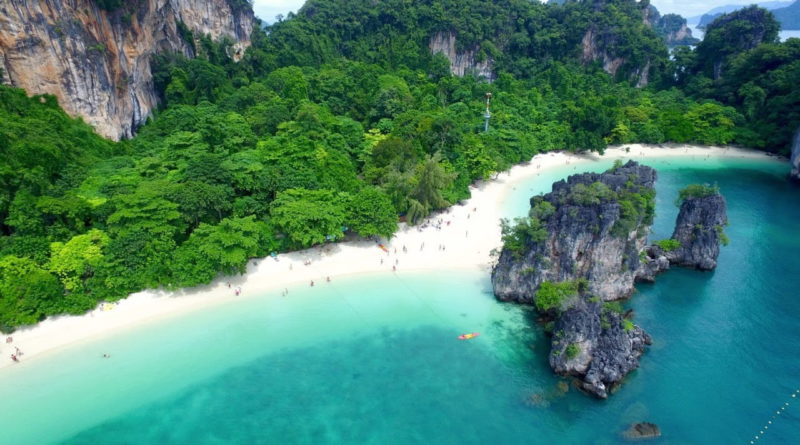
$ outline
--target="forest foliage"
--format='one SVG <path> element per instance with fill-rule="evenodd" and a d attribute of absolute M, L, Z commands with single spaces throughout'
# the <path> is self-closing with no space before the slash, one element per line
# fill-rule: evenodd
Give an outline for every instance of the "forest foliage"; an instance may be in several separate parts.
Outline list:
<path fill-rule="evenodd" d="M 82 313 L 102 301 L 112 301 L 146 288 L 174 288 L 209 283 L 218 275 L 243 272 L 249 259 L 353 237 L 391 237 L 402 219 L 412 224 L 469 196 L 468 185 L 548 150 L 603 150 L 607 144 L 682 142 L 721 144 L 742 141 L 777 151 L 781 138 L 764 139 L 747 124 L 751 119 L 772 122 L 762 113 L 769 105 L 788 106 L 797 100 L 789 85 L 797 75 L 797 42 L 770 43 L 729 54 L 723 80 L 703 80 L 694 53 L 680 53 L 669 62 L 663 42 L 641 21 L 641 6 L 631 0 L 607 1 L 598 9 L 579 2 L 551 6 L 525 1 L 439 0 L 434 2 L 311 0 L 296 15 L 255 33 L 242 62 L 234 63 L 226 56 L 229 42 L 196 35 L 198 58 L 163 53 L 155 59 L 154 81 L 164 105 L 134 139 L 115 143 L 100 138 L 84 122 L 67 117 L 50 96 L 27 97 L 22 90 L 0 85 L 0 231 L 0 329 L 6 331 L 59 313 Z M 497 74 L 494 82 L 450 75 L 448 61 L 427 48 L 430 36 L 438 32 L 455 32 L 460 49 L 478 48 L 479 57 L 492 57 Z M 602 33 L 601 43 L 627 60 L 615 78 L 596 64 L 580 64 L 581 39 L 590 26 Z M 636 88 L 628 75 L 650 60 L 653 80 L 650 88 Z M 493 94 L 490 131 L 482 131 L 486 92 Z M 538 227 L 506 235 L 515 239 L 539 236 Z M 752 65 L 757 63 L 773 67 L 774 78 Z"/>

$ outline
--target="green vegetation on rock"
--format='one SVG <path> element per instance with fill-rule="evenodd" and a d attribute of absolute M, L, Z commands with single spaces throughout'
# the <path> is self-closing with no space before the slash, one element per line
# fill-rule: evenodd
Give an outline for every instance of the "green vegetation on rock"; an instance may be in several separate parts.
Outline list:
<path fill-rule="evenodd" d="M 681 243 L 677 240 L 673 239 L 664 239 L 662 240 L 655 241 L 655 245 L 659 247 L 666 252 L 670 252 L 675 250 L 681 247 Z"/>
<path fill-rule="evenodd" d="M 535 295 L 535 305 L 538 310 L 543 313 L 553 310 L 560 311 L 568 300 L 579 295 L 586 290 L 588 283 L 585 279 L 580 279 L 576 280 L 555 283 L 547 281 L 541 283 Z"/>
<path fill-rule="evenodd" d="M 628 332 L 633 330 L 635 326 L 634 326 L 633 322 L 627 319 L 623 319 L 622 322 L 622 326 L 624 331 Z"/>
<path fill-rule="evenodd" d="M 678 198 L 676 200 L 676 205 L 679 206 L 687 199 L 702 198 L 719 194 L 719 187 L 715 185 L 703 184 L 691 184 L 680 190 Z"/>
<path fill-rule="evenodd" d="M 515 256 L 520 257 L 529 249 L 531 243 L 540 243 L 547 239 L 548 232 L 539 219 L 535 217 L 529 217 L 527 218 L 515 218 L 512 223 L 506 219 L 501 220 L 501 230 L 504 247 L 512 252 Z"/>
<path fill-rule="evenodd" d="M 575 343 L 572 343 L 566 347 L 564 351 L 565 356 L 569 360 L 573 359 L 579 356 L 581 352 L 581 349 L 579 345 Z"/>

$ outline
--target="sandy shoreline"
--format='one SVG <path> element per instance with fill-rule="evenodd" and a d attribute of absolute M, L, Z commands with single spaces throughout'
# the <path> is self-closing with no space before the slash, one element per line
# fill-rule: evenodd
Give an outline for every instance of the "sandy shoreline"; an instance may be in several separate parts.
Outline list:
<path fill-rule="evenodd" d="M 13 334 L 13 344 L 0 343 L 0 369 L 14 364 L 10 358 L 16 346 L 24 352 L 22 362 L 28 362 L 37 357 L 74 343 L 93 340 L 125 330 L 133 329 L 154 321 L 178 316 L 213 305 L 280 295 L 285 288 L 298 285 L 325 286 L 327 276 L 333 280 L 345 276 L 374 273 L 391 273 L 394 265 L 398 272 L 465 269 L 481 270 L 488 273 L 491 264 L 490 251 L 501 245 L 499 224 L 504 198 L 516 184 L 548 169 L 580 161 L 698 156 L 698 162 L 706 159 L 729 158 L 770 159 L 766 153 L 727 147 L 671 146 L 667 148 L 626 143 L 627 150 L 620 147 L 606 149 L 605 155 L 587 154 L 550 153 L 538 155 L 529 162 L 502 173 L 494 180 L 471 186 L 472 197 L 462 205 L 457 205 L 431 218 L 426 228 L 402 227 L 386 245 L 388 253 L 370 241 L 347 242 L 279 255 L 277 259 L 268 258 L 250 261 L 245 275 L 220 278 L 210 285 L 170 292 L 153 290 L 136 293 L 117 303 L 109 310 L 99 307 L 86 315 L 52 317 L 32 327 L 19 330 Z M 241 295 L 235 296 L 235 288 L 241 288 Z M 435 226 L 439 219 L 441 228 Z M 303 264 L 310 259 L 311 265 Z"/>

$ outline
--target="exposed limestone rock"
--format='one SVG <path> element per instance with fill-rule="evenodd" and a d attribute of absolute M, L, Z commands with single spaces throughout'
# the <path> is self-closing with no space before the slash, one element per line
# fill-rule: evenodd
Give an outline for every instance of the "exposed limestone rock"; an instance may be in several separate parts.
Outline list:
<path fill-rule="evenodd" d="M 637 273 L 636 279 L 637 281 L 654 283 L 656 275 L 670 268 L 670 263 L 663 250 L 657 246 L 653 245 L 647 247 L 645 251 L 645 256 L 641 262 L 639 271 Z"/>
<path fill-rule="evenodd" d="M 598 33 L 591 27 L 584 35 L 582 42 L 582 62 L 587 63 L 600 60 L 602 62 L 603 70 L 613 76 L 615 76 L 618 70 L 624 63 L 624 59 L 620 57 L 614 57 L 605 51 L 600 49 Z"/>
<path fill-rule="evenodd" d="M 493 60 L 490 58 L 480 61 L 476 60 L 476 56 L 479 48 L 468 49 L 462 52 L 458 52 L 456 46 L 456 35 L 451 32 L 439 32 L 432 37 L 429 44 L 430 51 L 435 54 L 440 53 L 446 56 L 450 63 L 450 69 L 452 74 L 462 77 L 466 75 L 471 75 L 491 81 L 494 79 L 493 66 Z"/>
<path fill-rule="evenodd" d="M 637 281 L 653 282 L 657 274 L 670 268 L 671 264 L 705 270 L 710 270 L 716 267 L 722 241 L 724 236 L 723 229 L 727 222 L 726 200 L 718 193 L 708 196 L 687 198 L 681 204 L 674 231 L 671 239 L 677 241 L 679 246 L 671 250 L 666 250 L 656 245 L 648 246 L 642 260 L 640 269 L 637 274 Z"/>
<path fill-rule="evenodd" d="M 4 82 L 24 89 L 31 94 L 54 94 L 68 114 L 82 117 L 101 134 L 114 139 L 132 136 L 137 126 L 145 121 L 157 104 L 150 64 L 151 57 L 155 52 L 172 51 L 194 56 L 192 45 L 184 41 L 178 29 L 178 21 L 197 34 L 210 35 L 214 40 L 228 35 L 234 42 L 231 57 L 239 57 L 248 44 L 254 17 L 250 7 L 233 10 L 228 0 L 142 0 L 128 4 L 113 12 L 102 10 L 93 0 L 0 0 L 0 60 L 4 73 Z"/>
<path fill-rule="evenodd" d="M 645 11 L 645 23 L 653 28 L 659 36 L 663 38 L 667 46 L 690 45 L 698 44 L 700 40 L 692 36 L 692 31 L 688 28 L 686 19 L 676 14 L 666 14 L 662 17 L 654 5 L 650 5 Z"/>
<path fill-rule="evenodd" d="M 586 173 L 569 177 L 567 181 L 556 182 L 551 193 L 531 199 L 531 227 L 537 228 L 521 249 L 511 250 L 507 242 L 492 273 L 494 291 L 497 299 L 536 304 L 536 292 L 544 282 L 561 282 L 573 280 L 586 280 L 586 288 L 560 302 L 559 307 L 545 315 L 555 315 L 550 364 L 556 373 L 580 377 L 582 389 L 598 397 L 607 398 L 610 389 L 638 366 L 638 359 L 651 339 L 643 330 L 604 305 L 602 301 L 619 299 L 631 295 L 637 272 L 640 268 L 639 252 L 644 248 L 652 217 L 656 171 L 632 161 L 602 174 Z"/>
<path fill-rule="evenodd" d="M 513 252 L 504 248 L 492 273 L 492 278 L 495 294 L 499 300 L 533 304 L 535 291 L 543 281 L 559 282 L 581 278 L 588 279 L 590 293 L 604 300 L 615 300 L 631 295 L 639 263 L 639 252 L 646 246 L 646 237 L 652 217 L 652 208 L 648 216 L 644 213 L 628 227 L 623 227 L 621 205 L 611 196 L 598 201 L 576 202 L 574 191 L 600 183 L 614 194 L 644 192 L 654 197 L 655 170 L 631 161 L 624 166 L 602 174 L 588 173 L 570 176 L 567 181 L 556 182 L 551 193 L 532 200 L 532 207 L 539 198 L 555 209 L 547 218 L 540 218 L 547 232 L 545 241 L 530 244 L 525 252 Z"/>
<path fill-rule="evenodd" d="M 581 378 L 580 388 L 600 398 L 606 398 L 610 390 L 630 372 L 638 367 L 638 360 L 647 345 L 651 344 L 651 338 L 645 331 L 629 322 L 625 323 L 622 315 L 602 307 L 600 302 L 589 300 L 582 298 L 579 303 L 565 311 L 556 321 L 549 360 L 552 369 L 558 374 L 576 376 Z M 573 348 L 572 356 L 568 348 Z"/>
<path fill-rule="evenodd" d="M 724 227 L 727 223 L 726 202 L 720 194 L 710 196 L 686 199 L 682 203 L 672 238 L 682 244 L 677 249 L 664 253 L 671 264 L 707 270 L 715 269 Z"/>
<path fill-rule="evenodd" d="M 797 132 L 796 132 L 792 148 L 790 162 L 792 168 L 790 174 L 790 178 L 796 181 L 800 182 L 800 128 L 798 128 Z"/>
<path fill-rule="evenodd" d="M 704 269 L 715 268 L 722 236 L 722 227 L 727 224 L 725 200 L 714 188 L 696 186 L 684 193 L 691 195 L 682 201 L 673 236 L 674 242 L 645 247 L 647 234 L 652 223 L 656 173 L 652 168 L 630 161 L 601 174 L 583 173 L 555 183 L 550 193 L 532 198 L 529 217 L 518 220 L 516 226 L 504 226 L 504 247 L 492 272 L 492 283 L 496 297 L 500 300 L 534 304 L 543 316 L 554 321 L 549 362 L 555 373 L 579 377 L 579 388 L 602 399 L 629 373 L 638 367 L 640 357 L 651 340 L 647 333 L 622 314 L 619 307 L 606 302 L 630 296 L 635 280 L 653 281 L 656 274 L 676 264 Z"/>
<path fill-rule="evenodd" d="M 625 63 L 625 59 L 611 53 L 605 49 L 599 32 L 593 26 L 587 30 L 582 39 L 582 55 L 581 59 L 583 63 L 589 63 L 597 61 L 601 62 L 604 71 L 613 76 L 616 76 L 619 70 Z M 650 61 L 646 61 L 645 65 L 634 70 L 630 74 L 630 80 L 634 81 L 638 87 L 646 87 L 649 81 L 649 73 L 651 65 Z"/>

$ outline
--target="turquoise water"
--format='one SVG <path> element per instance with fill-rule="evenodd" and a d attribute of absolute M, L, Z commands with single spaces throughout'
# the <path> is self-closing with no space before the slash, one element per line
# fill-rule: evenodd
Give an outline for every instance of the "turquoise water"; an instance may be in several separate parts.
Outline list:
<path fill-rule="evenodd" d="M 548 342 L 526 309 L 493 301 L 488 277 L 454 271 L 422 275 L 390 274 L 338 279 L 326 286 L 292 288 L 288 299 L 273 295 L 202 311 L 95 342 L 80 344 L 48 357 L 3 370 L 0 377 L 0 444 L 79 444 L 442 443 L 623 443 L 620 433 L 632 422 L 649 421 L 660 424 L 664 435 L 653 444 L 747 443 L 775 416 L 759 443 L 800 443 L 800 406 L 789 396 L 800 387 L 800 298 L 800 189 L 784 182 L 785 164 L 763 161 L 706 161 L 699 159 L 647 160 L 659 170 L 657 215 L 651 240 L 670 236 L 677 210 L 672 204 L 679 188 L 690 182 L 717 182 L 728 200 L 731 244 L 722 250 L 717 271 L 708 273 L 677 269 L 661 275 L 655 285 L 643 285 L 627 305 L 636 311 L 636 321 L 652 334 L 654 343 L 621 390 L 607 401 L 597 401 L 564 386 L 547 365 Z M 529 195 L 549 190 L 551 182 L 575 171 L 606 169 L 609 164 L 574 164 L 518 184 L 504 205 L 507 216 L 525 214 Z M 477 331 L 483 335 L 469 342 L 455 340 L 459 333 Z M 780 415 L 774 413 L 787 402 L 793 402 Z"/>

